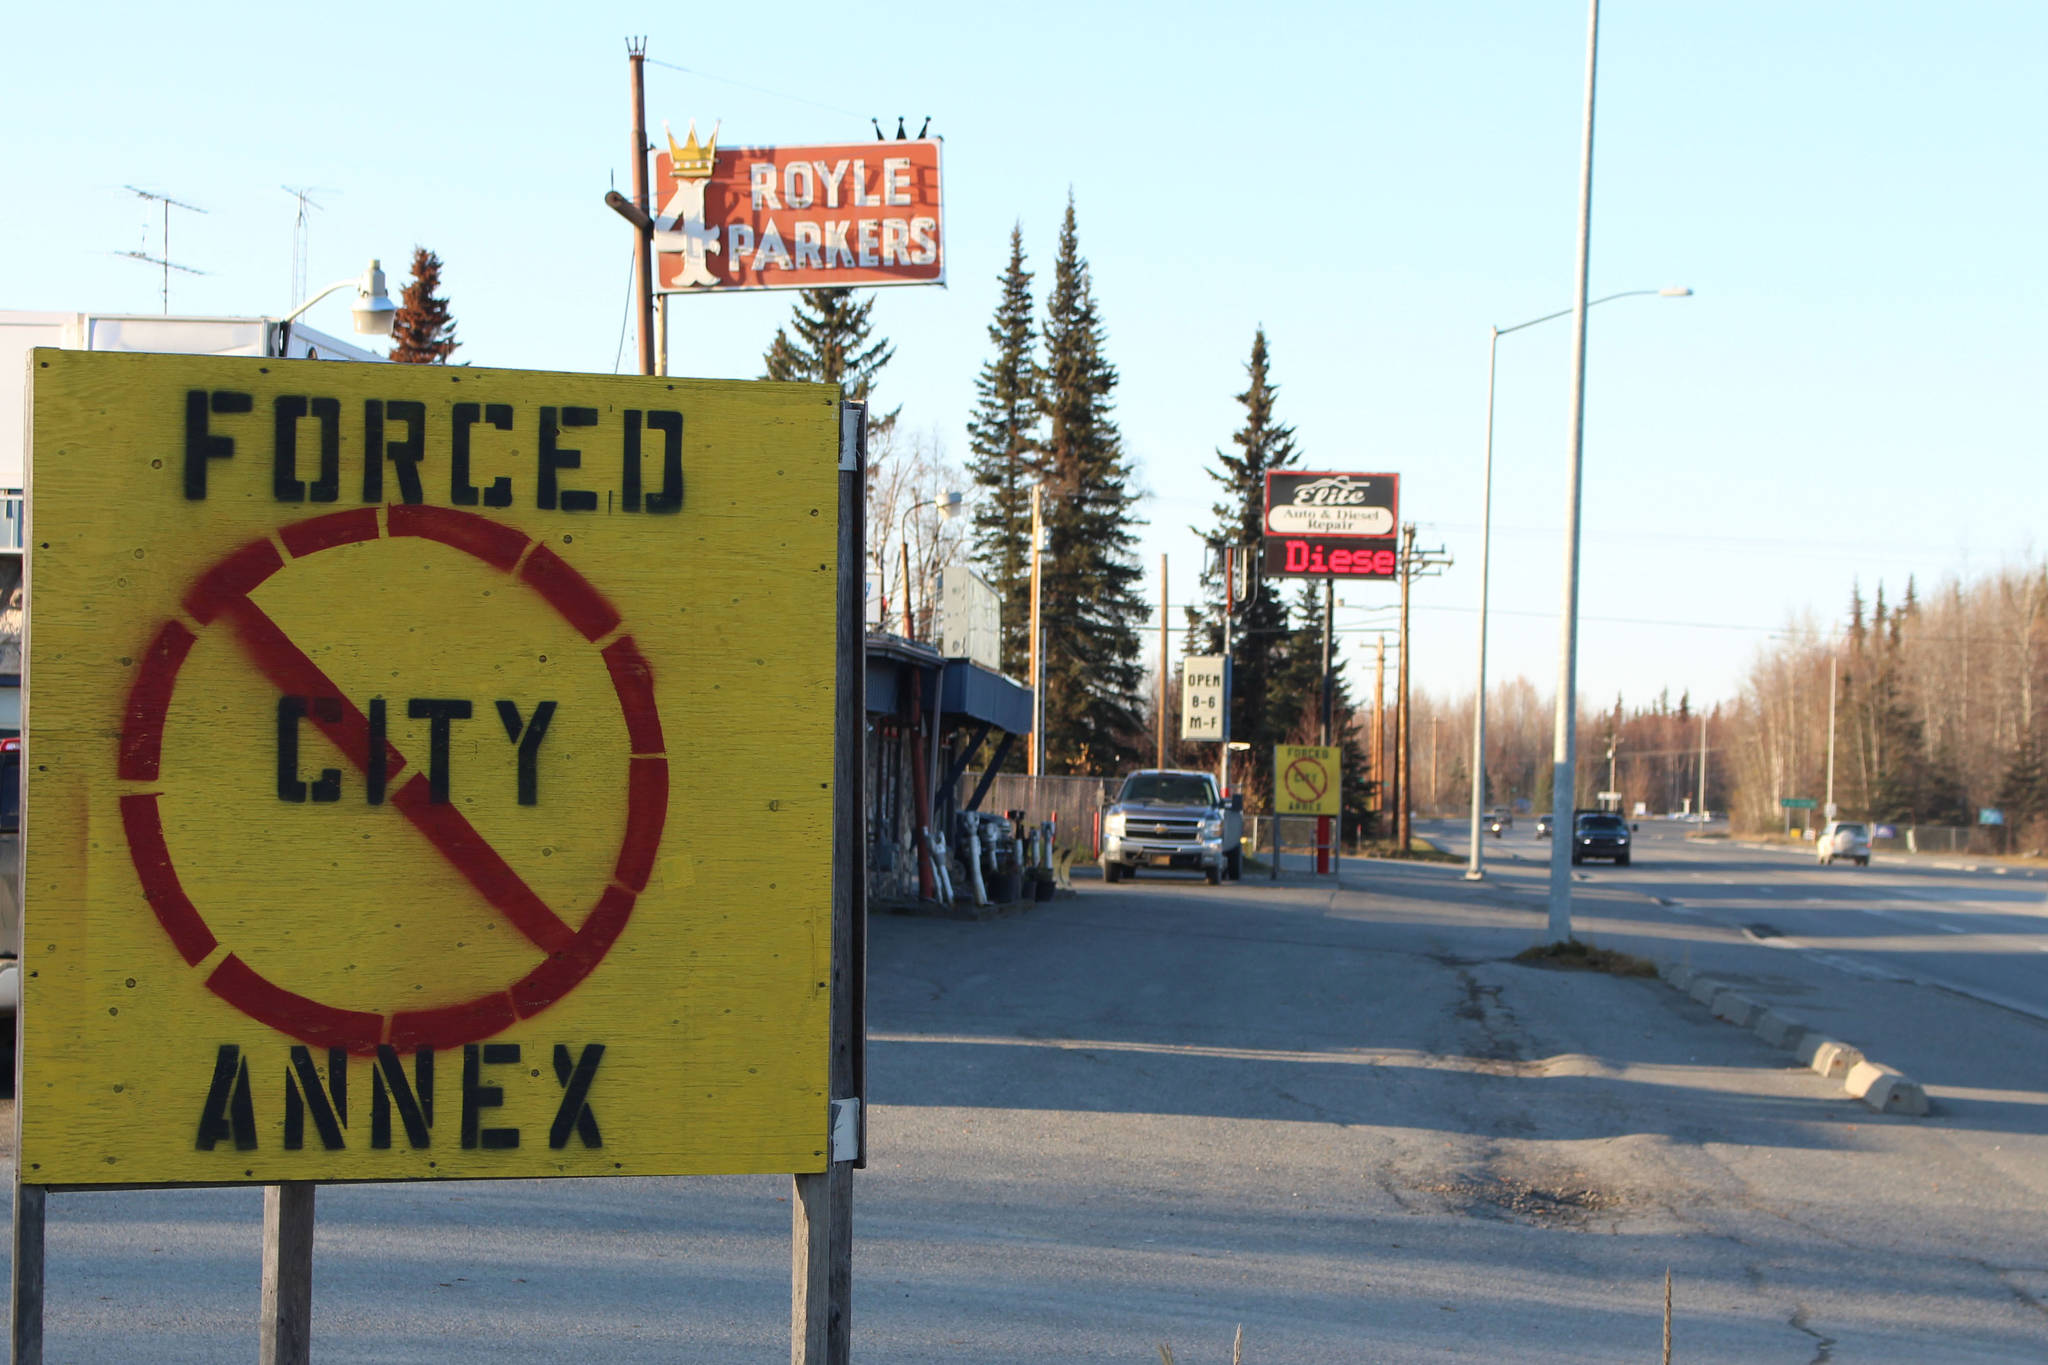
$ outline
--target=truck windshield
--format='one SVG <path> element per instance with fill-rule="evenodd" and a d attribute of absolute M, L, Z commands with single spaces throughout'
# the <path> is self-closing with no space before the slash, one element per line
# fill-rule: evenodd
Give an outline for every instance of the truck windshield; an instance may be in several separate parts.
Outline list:
<path fill-rule="evenodd" d="M 1119 796 L 1119 802 L 1170 805 L 1210 806 L 1214 804 L 1212 785 L 1206 777 L 1183 774 L 1138 774 L 1126 779 Z"/>

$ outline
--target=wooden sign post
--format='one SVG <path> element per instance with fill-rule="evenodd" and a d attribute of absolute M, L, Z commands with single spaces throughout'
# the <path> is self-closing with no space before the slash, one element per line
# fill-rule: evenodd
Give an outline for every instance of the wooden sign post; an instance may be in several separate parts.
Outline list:
<path fill-rule="evenodd" d="M 834 387 L 150 355 L 34 351 L 24 731 L 36 757 L 23 812 L 25 941 L 18 1092 L 13 1359 L 41 1360 L 43 1196 L 50 1190 L 165 1185 L 265 1185 L 262 1361 L 308 1359 L 315 1189 L 320 1182 L 794 1172 L 831 1273 L 799 1280 L 798 1316 L 841 1325 L 793 1340 L 793 1360 L 844 1360 L 851 1168 L 860 1156 L 861 417 Z M 752 852 L 779 850 L 769 877 Z"/>

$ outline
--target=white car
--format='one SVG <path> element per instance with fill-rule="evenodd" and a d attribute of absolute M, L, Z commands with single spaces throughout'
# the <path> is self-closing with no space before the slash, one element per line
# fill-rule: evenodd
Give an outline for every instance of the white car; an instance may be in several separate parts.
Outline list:
<path fill-rule="evenodd" d="M 1849 859 L 1859 866 L 1868 866 L 1870 859 L 1869 827 L 1861 821 L 1829 821 L 1817 840 L 1817 857 L 1820 865 L 1828 865 L 1837 859 Z"/>

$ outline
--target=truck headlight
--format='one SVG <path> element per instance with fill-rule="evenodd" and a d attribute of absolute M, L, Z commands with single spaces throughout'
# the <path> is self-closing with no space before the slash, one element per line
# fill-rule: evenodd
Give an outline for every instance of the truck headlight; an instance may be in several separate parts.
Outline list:
<path fill-rule="evenodd" d="M 1125 814 L 1117 810 L 1113 810 L 1105 817 L 1104 826 L 1105 837 L 1119 840 L 1123 839 L 1125 832 Z"/>
<path fill-rule="evenodd" d="M 1212 817 L 1204 819 L 1201 828 L 1201 834 L 1204 839 L 1213 841 L 1222 839 L 1223 829 L 1223 822 L 1220 818 Z"/>

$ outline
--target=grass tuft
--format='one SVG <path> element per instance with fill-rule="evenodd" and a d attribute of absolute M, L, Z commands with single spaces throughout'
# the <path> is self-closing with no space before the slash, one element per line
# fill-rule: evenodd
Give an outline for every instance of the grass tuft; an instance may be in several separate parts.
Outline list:
<path fill-rule="evenodd" d="M 1591 945 L 1576 939 L 1532 946 L 1517 954 L 1514 960 L 1529 965 L 1575 970 L 1588 970 L 1629 977 L 1651 977 L 1657 975 L 1654 964 L 1639 957 Z"/>
<path fill-rule="evenodd" d="M 1464 863 L 1464 858 L 1437 848 L 1420 838 L 1411 838 L 1409 848 L 1404 854 L 1392 840 L 1369 841 L 1361 844 L 1357 850 L 1357 856 L 1381 859 L 1402 859 L 1425 862 L 1450 863 Z"/>

